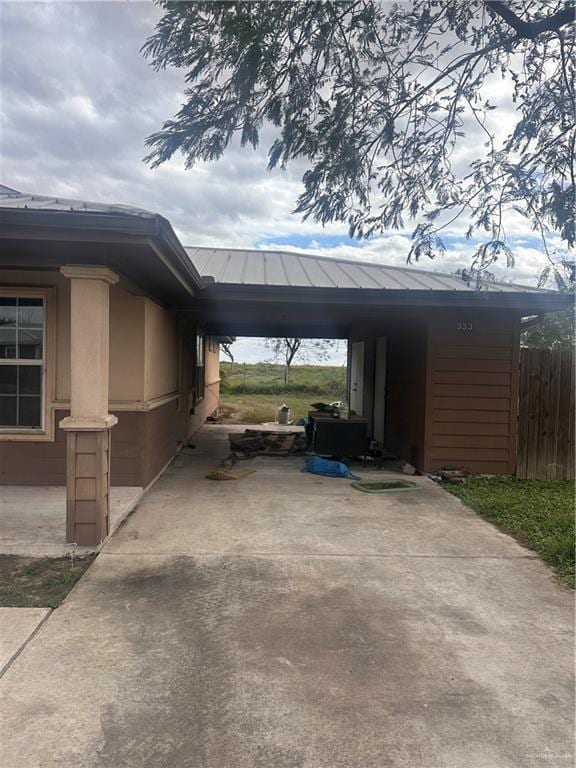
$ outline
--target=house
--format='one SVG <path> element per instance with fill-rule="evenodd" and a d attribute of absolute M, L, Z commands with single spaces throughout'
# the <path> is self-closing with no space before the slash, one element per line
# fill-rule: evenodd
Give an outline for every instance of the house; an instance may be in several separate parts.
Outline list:
<path fill-rule="evenodd" d="M 218 405 L 219 392 L 218 338 L 233 335 L 322 337 L 349 339 L 349 399 L 352 408 L 369 419 L 371 436 L 424 472 L 452 463 L 474 472 L 513 473 L 515 465 L 520 318 L 566 308 L 570 299 L 554 292 L 502 283 L 488 283 L 479 290 L 453 275 L 291 253 L 183 247 L 165 217 L 135 208 L 25 194 L 0 186 L 0 485 L 65 485 L 67 490 L 67 540 L 81 544 L 97 544 L 108 535 L 109 485 L 149 485 Z"/>

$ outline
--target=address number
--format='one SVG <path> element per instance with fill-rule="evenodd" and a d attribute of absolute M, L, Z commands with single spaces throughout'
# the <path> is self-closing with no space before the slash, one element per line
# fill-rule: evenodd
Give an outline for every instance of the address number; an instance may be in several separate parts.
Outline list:
<path fill-rule="evenodd" d="M 461 331 L 468 332 L 473 330 L 473 326 L 472 323 L 468 322 L 458 322 L 456 326 L 458 331 Z"/>

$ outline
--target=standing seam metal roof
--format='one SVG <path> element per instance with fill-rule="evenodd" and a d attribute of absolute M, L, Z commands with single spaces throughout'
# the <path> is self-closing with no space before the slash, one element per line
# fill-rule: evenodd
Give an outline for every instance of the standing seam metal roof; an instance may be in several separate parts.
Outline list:
<path fill-rule="evenodd" d="M 386 265 L 358 260 L 342 259 L 278 250 L 273 251 L 200 247 L 185 247 L 186 251 L 200 275 L 205 278 L 211 278 L 216 284 L 289 287 L 375 289 L 380 290 L 451 291 L 476 292 L 476 283 L 469 284 L 457 275 L 420 270 L 410 266 L 402 267 Z M 490 292 L 535 293 L 551 293 L 543 289 L 510 283 L 485 281 L 481 289 Z"/>
<path fill-rule="evenodd" d="M 278 250 L 260 250 L 196 247 L 187 247 L 185 250 L 192 264 L 202 277 L 210 277 L 218 284 L 289 287 L 374 289 L 378 290 L 455 291 L 476 292 L 477 284 L 470 285 L 458 276 L 417 269 L 410 266 L 400 267 L 350 259 L 342 259 Z M 141 218 L 158 218 L 159 214 L 131 206 L 98 203 L 51 196 L 26 194 L 0 184 L 0 208 L 71 212 L 119 214 Z M 485 281 L 481 289 L 490 292 L 515 293 L 552 293 L 556 292 L 510 283 Z M 180 244 L 174 239 L 180 249 Z"/>

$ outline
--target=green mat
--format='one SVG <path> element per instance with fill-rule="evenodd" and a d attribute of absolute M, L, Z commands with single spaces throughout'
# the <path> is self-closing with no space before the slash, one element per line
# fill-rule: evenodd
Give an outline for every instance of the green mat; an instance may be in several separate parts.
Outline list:
<path fill-rule="evenodd" d="M 384 480 L 382 481 L 377 481 L 355 482 L 351 484 L 354 489 L 368 493 L 376 493 L 403 492 L 422 489 L 416 482 L 404 480 Z"/>

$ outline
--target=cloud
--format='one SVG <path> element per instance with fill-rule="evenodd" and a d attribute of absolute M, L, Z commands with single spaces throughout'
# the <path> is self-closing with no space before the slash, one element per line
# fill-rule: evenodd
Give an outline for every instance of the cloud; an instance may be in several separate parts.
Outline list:
<path fill-rule="evenodd" d="M 435 272 L 454 273 L 458 270 L 470 266 L 475 248 L 474 242 L 461 239 L 452 243 L 444 255 L 436 259 L 407 265 L 406 261 L 410 247 L 410 236 L 396 233 L 353 244 L 349 243 L 326 244 L 322 242 L 322 238 L 312 239 L 305 245 L 292 243 L 290 238 L 277 237 L 272 240 L 258 243 L 258 248 L 294 252 L 304 252 L 315 255 L 380 263 L 416 270 L 422 269 Z M 513 240 L 517 263 L 513 270 L 508 268 L 505 263 L 497 262 L 491 269 L 498 280 L 535 285 L 545 263 L 540 249 L 533 244 Z"/>
<path fill-rule="evenodd" d="M 127 204 L 160 212 L 169 218 L 185 245 L 222 245 L 240 247 L 281 247 L 332 256 L 404 264 L 409 247 L 409 234 L 393 232 L 360 244 L 349 241 L 345 224 L 333 224 L 324 228 L 291 214 L 301 189 L 302 162 L 286 170 L 267 171 L 267 149 L 273 129 L 268 129 L 257 151 L 232 145 L 220 162 L 187 170 L 179 156 L 154 171 L 144 164 L 145 139 L 177 111 L 183 98 L 184 73 L 172 70 L 155 72 L 139 53 L 141 45 L 151 33 L 162 10 L 150 3 L 65 2 L 41 3 L 2 2 L 0 6 L 2 21 L 0 172 L 1 182 L 24 191 Z M 533 282 L 544 260 L 521 219 L 509 218 L 509 233 L 527 240 L 518 247 L 518 269 L 512 276 Z M 447 272 L 469 264 L 473 245 L 461 240 L 464 226 L 458 225 L 447 231 L 456 240 L 445 257 L 419 266 Z M 466 125 L 468 136 L 453 162 L 465 168 L 483 138 L 478 125 Z M 500 113 L 493 129 L 502 137 L 513 117 L 511 110 Z M 504 87 L 497 77 L 490 85 L 492 102 L 504 103 Z"/>
<path fill-rule="evenodd" d="M 241 363 L 253 363 L 261 361 L 272 362 L 279 362 L 267 346 L 265 338 L 257 337 L 238 337 L 231 348 L 236 362 Z M 340 339 L 335 342 L 334 347 L 327 352 L 328 356 L 323 364 L 337 366 L 341 366 L 346 363 L 347 355 L 347 341 Z M 297 357 L 294 363 L 295 365 L 306 364 L 307 360 Z"/>

